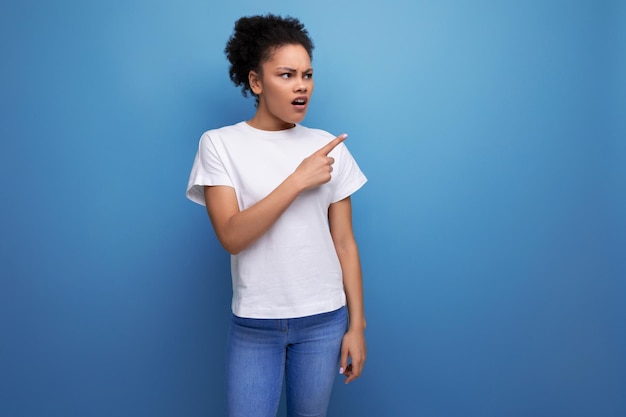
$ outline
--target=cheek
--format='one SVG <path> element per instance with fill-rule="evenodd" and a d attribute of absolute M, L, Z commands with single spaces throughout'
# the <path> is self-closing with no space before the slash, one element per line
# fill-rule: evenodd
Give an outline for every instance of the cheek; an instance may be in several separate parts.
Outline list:
<path fill-rule="evenodd" d="M 284 94 L 282 90 L 278 84 L 274 82 L 268 82 L 265 84 L 265 88 L 264 92 L 266 93 L 267 97 L 273 99 L 273 100 L 280 99 L 280 97 Z"/>

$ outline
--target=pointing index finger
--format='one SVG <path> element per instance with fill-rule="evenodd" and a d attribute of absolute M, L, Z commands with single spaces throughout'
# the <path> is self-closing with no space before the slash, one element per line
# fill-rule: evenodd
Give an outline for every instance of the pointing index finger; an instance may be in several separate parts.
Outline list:
<path fill-rule="evenodd" d="M 336 137 L 318 151 L 318 153 L 322 154 L 323 155 L 327 155 L 338 145 L 345 140 L 348 136 L 346 133 L 344 133 Z"/>

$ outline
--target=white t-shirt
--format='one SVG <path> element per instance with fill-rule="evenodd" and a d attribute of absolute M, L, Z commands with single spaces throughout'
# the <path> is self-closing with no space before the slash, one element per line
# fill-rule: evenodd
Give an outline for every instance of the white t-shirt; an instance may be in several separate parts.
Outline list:
<path fill-rule="evenodd" d="M 348 197 L 362 186 L 367 180 L 344 144 L 340 143 L 329 155 L 335 159 L 330 181 L 316 188 L 302 192 L 265 234 L 237 255 L 231 255 L 231 265 L 233 289 L 232 312 L 241 317 L 274 319 L 301 317 L 335 310 L 345 305 L 346 300 L 343 288 L 342 271 L 330 234 L 328 222 L 328 205 Z M 205 205 L 203 189 L 205 185 L 234 187 L 240 210 L 246 209 L 265 197 L 289 176 L 303 160 L 332 140 L 334 136 L 327 132 L 298 125 L 291 129 L 279 131 L 266 131 L 255 129 L 243 121 L 234 125 L 208 131 L 202 135 L 188 183 L 187 197 L 198 204 Z"/>

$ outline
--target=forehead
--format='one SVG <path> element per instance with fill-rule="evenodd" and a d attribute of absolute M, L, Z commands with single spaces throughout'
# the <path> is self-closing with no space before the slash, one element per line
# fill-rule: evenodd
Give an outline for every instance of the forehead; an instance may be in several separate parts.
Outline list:
<path fill-rule="evenodd" d="M 303 69 L 304 67 L 309 68 L 311 65 L 311 60 L 309 54 L 303 46 L 298 44 L 288 44 L 275 48 L 268 59 L 262 65 L 266 68 L 290 67 L 296 69 Z"/>

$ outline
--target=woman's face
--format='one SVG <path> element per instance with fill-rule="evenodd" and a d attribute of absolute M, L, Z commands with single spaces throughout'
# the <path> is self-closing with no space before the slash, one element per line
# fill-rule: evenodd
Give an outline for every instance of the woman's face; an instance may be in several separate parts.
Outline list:
<path fill-rule="evenodd" d="M 309 55 L 305 48 L 298 44 L 289 44 L 277 48 L 268 60 L 261 64 L 262 73 L 250 72 L 249 79 L 252 90 L 258 97 L 259 102 L 256 114 L 250 122 L 254 127 L 265 130 L 281 130 L 289 128 L 303 120 L 306 114 L 314 86 L 313 71 Z"/>

